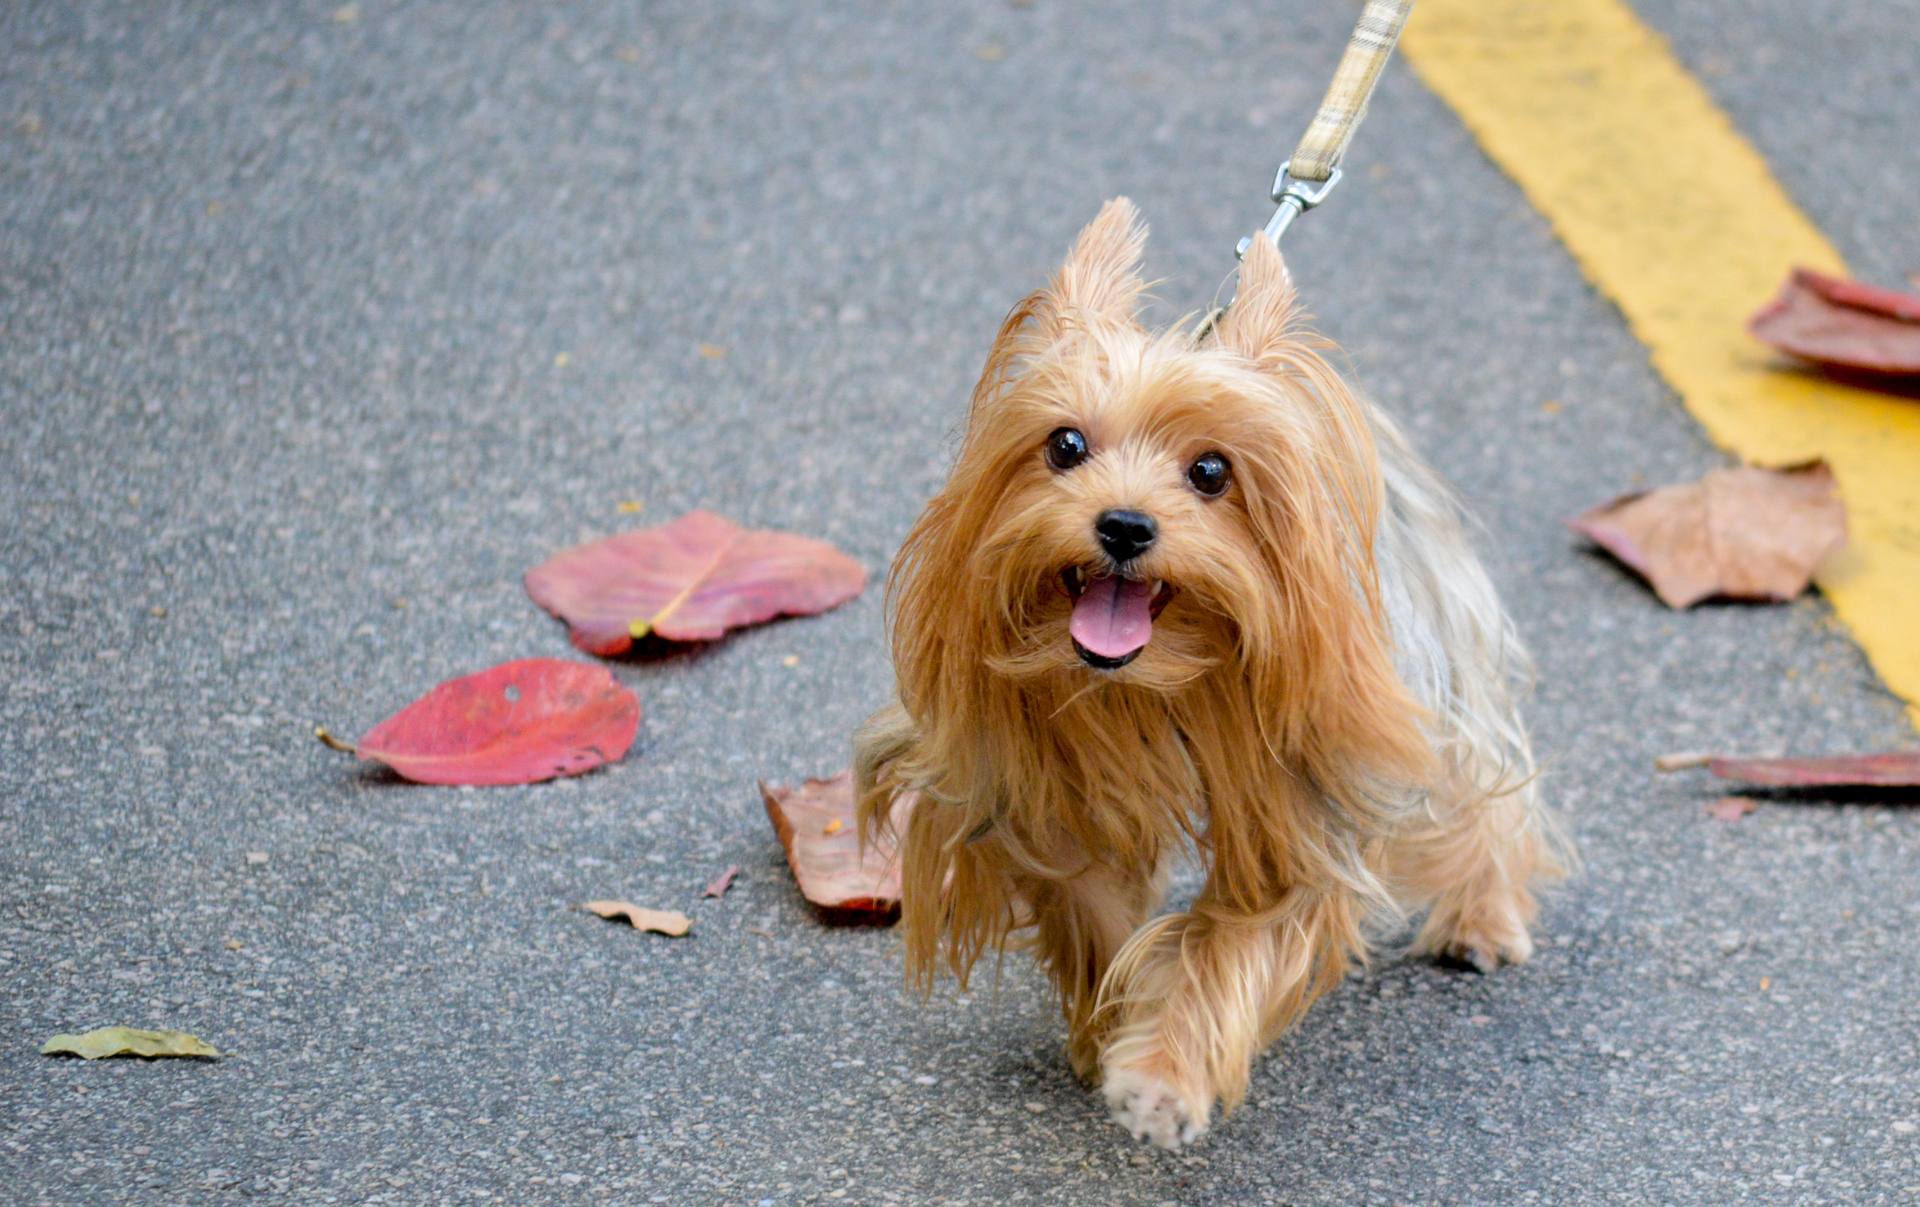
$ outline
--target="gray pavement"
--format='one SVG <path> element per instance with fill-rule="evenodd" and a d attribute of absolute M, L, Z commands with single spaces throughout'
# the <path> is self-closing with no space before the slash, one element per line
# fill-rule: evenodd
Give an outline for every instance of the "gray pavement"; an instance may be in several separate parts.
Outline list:
<path fill-rule="evenodd" d="M 1388 956 L 1331 997 L 1257 1069 L 1248 1105 L 1190 1153 L 1139 1148 L 1070 1077 L 1053 1013 L 1029 967 L 921 1008 L 901 992 L 895 935 L 817 926 L 790 884 L 752 782 L 831 771 L 888 682 L 877 589 L 838 612 L 615 668 L 646 705 L 641 740 L 623 765 L 573 782 L 481 791 L 398 786 L 318 747 L 312 724 L 357 733 L 438 680 L 513 656 L 569 654 L 563 630 L 523 597 L 519 574 L 565 544 L 690 507 L 832 538 L 878 573 L 945 466 L 962 401 L 995 324 L 1107 195 L 1130 193 L 1156 227 L 1149 260 L 1170 316 L 1210 298 L 1348 30 L 1350 6 L 1287 2 L 935 5 L 378 3 L 148 3 L 13 3 L 0 10 L 0 962 L 0 1199 L 33 1202 L 1050 1202 L 1069 1203 L 1910 1202 L 1920 1195 L 1920 817 L 1898 804 L 1777 799 L 1735 825 L 1705 819 L 1711 784 L 1649 775 L 1650 757 L 1671 748 L 1861 748 L 1912 743 L 1914 734 L 1820 601 L 1675 614 L 1568 536 L 1559 518 L 1634 483 L 1679 479 L 1721 462 L 1524 200 L 1403 66 L 1393 68 L 1352 156 L 1353 182 L 1289 238 L 1293 265 L 1324 326 L 1484 516 L 1489 557 L 1542 667 L 1533 720 L 1589 867 L 1549 904 L 1536 963 L 1484 979 Z M 1920 266 L 1913 118 L 1894 99 L 1915 78 L 1914 5 L 1755 0 L 1730 21 L 1673 0 L 1641 3 L 1861 271 L 1885 284 Z M 35 1051 L 48 1034 L 113 1022 L 187 1028 L 234 1054 L 215 1064 L 51 1061 Z M 693 913 L 692 939 L 644 937 L 571 908 L 606 895 Z M 746 869 L 724 901 L 695 900 L 726 863 Z"/>

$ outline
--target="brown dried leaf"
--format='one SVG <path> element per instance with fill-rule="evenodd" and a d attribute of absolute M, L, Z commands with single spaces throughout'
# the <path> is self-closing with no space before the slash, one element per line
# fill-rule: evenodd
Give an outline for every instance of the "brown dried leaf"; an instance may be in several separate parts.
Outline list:
<path fill-rule="evenodd" d="M 863 851 L 858 838 L 858 827 L 845 824 L 855 814 L 851 771 L 844 771 L 826 780 L 811 779 L 794 788 L 760 783 L 763 801 L 803 895 L 833 921 L 890 921 L 897 915 L 901 891 L 900 871 L 892 836 L 902 826 L 915 798 L 905 795 L 894 806 L 893 827 Z"/>
<path fill-rule="evenodd" d="M 686 915 L 677 911 L 668 911 L 643 908 L 627 902 L 614 900 L 597 900 L 584 903 L 582 908 L 607 920 L 625 920 L 636 930 L 649 931 L 673 937 L 681 937 L 689 932 L 692 922 Z"/>
<path fill-rule="evenodd" d="M 1713 470 L 1699 481 L 1621 497 L 1569 521 L 1569 525 L 1644 577 L 1663 601 L 1677 610 L 1709 598 L 1786 601 L 1805 591 L 1817 566 L 1846 543 L 1846 512 L 1830 469 L 1821 460 L 1781 470 L 1747 467 Z"/>
<path fill-rule="evenodd" d="M 109 1026 L 94 1029 L 83 1034 L 57 1034 L 47 1041 L 40 1050 L 43 1055 L 72 1055 L 92 1060 L 121 1056 L 148 1058 L 187 1058 L 214 1059 L 223 1055 L 211 1045 L 188 1033 L 170 1029 L 154 1030 Z"/>

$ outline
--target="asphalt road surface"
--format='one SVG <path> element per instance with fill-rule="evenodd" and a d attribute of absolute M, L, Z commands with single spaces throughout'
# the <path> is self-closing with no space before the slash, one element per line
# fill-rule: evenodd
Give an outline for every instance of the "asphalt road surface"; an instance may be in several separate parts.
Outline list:
<path fill-rule="evenodd" d="M 879 590 L 830 615 L 754 628 L 716 645 L 614 664 L 647 710 L 628 760 L 584 779 L 518 789 L 426 789 L 382 779 L 312 741 L 313 724 L 357 733 L 439 680 L 512 657 L 570 654 L 563 630 L 524 597 L 519 576 L 558 547 L 699 507 L 835 540 L 878 575 L 949 458 L 962 403 L 996 323 L 1108 195 L 1134 196 L 1156 229 L 1148 260 L 1166 318 L 1207 304 L 1325 82 L 1353 10 L 1303 1 L 1019 5 L 175 3 L 9 3 L 0 26 L 0 1197 L 17 1202 L 1091 1203 L 1910 1202 L 1920 1195 L 1920 816 L 1902 804 L 1779 798 L 1732 825 L 1707 819 L 1712 784 L 1648 771 L 1669 749 L 1859 749 L 1912 744 L 1907 721 L 1819 601 L 1674 613 L 1564 530 L 1561 518 L 1637 484 L 1683 479 L 1722 462 L 1534 212 L 1403 64 L 1391 69 L 1349 161 L 1350 183 L 1289 236 L 1289 257 L 1320 322 L 1485 519 L 1485 550 L 1541 665 L 1532 721 L 1588 867 L 1548 904 L 1535 963 L 1486 978 L 1387 955 L 1328 999 L 1256 1071 L 1248 1104 L 1197 1148 L 1171 1156 L 1130 1141 L 1068 1073 L 1056 1017 L 1029 966 L 922 1006 L 902 992 L 897 935 L 818 926 L 792 887 L 753 786 L 844 766 L 850 730 L 887 691 Z M 1912 89 L 1917 5 L 1757 0 L 1740 7 L 1640 3 L 1865 278 L 1892 285 L 1920 266 Z M 49 1060 L 36 1052 L 47 1035 L 109 1023 L 186 1028 L 232 1053 L 217 1063 Z M 692 938 L 643 936 L 576 910 L 594 896 L 688 910 Z M 728 863 L 745 869 L 723 901 L 696 895 Z"/>

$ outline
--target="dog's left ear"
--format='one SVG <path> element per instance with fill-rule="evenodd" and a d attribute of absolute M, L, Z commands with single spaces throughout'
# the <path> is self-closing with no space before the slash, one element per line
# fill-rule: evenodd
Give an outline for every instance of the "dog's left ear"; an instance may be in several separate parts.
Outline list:
<path fill-rule="evenodd" d="M 1255 234 L 1240 267 L 1236 298 L 1214 327 L 1214 337 L 1218 345 L 1257 363 L 1272 361 L 1291 340 L 1300 312 L 1297 294 L 1291 278 L 1275 244 L 1263 231 Z"/>
<path fill-rule="evenodd" d="M 1045 290 L 1035 296 L 1034 313 L 1047 337 L 1054 338 L 1096 323 L 1132 323 L 1145 285 L 1139 272 L 1148 230 L 1131 200 L 1119 196 L 1106 203 L 1094 220 L 1081 231 L 1064 263 Z"/>

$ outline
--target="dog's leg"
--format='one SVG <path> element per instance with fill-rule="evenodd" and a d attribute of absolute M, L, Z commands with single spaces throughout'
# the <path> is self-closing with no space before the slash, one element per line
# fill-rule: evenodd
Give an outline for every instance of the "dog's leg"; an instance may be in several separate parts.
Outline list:
<path fill-rule="evenodd" d="M 1020 888 L 1036 922 L 1035 953 L 1057 988 L 1068 1029 L 1068 1056 L 1077 1075 L 1086 1080 L 1096 1079 L 1105 1023 L 1111 1019 L 1096 1012 L 1096 997 L 1105 974 L 1118 952 L 1162 898 L 1165 885 L 1164 871 L 1144 868 L 1138 875 L 1127 875 L 1101 864 L 1068 881 L 1028 880 Z"/>
<path fill-rule="evenodd" d="M 1192 913 L 1161 917 L 1136 933 L 1118 955 L 1102 988 L 1102 1010 L 1116 1013 L 1100 1062 L 1104 1094 L 1117 1122 L 1137 1136 L 1169 1149 L 1197 1139 L 1206 1132 L 1216 1098 L 1230 1111 L 1245 1096 L 1252 1060 L 1303 1013 L 1315 998 L 1339 982 L 1359 941 L 1356 905 L 1349 895 L 1332 891 L 1290 894 L 1279 907 L 1249 918 L 1211 904 L 1204 893 Z"/>
<path fill-rule="evenodd" d="M 1491 798 L 1470 788 L 1436 795 L 1427 813 L 1411 822 L 1394 839 L 1390 873 L 1397 895 L 1411 908 L 1431 904 L 1431 911 L 1416 940 L 1414 950 L 1490 972 L 1501 963 L 1524 963 L 1534 951 L 1529 929 L 1538 911 L 1532 888 L 1566 874 L 1564 847 L 1536 799 L 1534 784 L 1529 781 Z"/>

